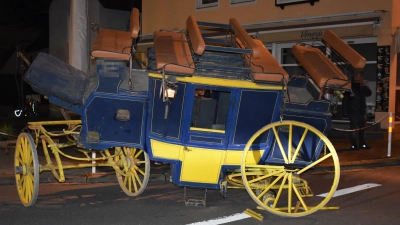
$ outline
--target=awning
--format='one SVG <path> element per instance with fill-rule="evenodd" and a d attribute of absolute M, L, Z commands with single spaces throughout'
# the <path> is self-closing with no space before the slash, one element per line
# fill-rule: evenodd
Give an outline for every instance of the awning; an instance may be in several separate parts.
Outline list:
<path fill-rule="evenodd" d="M 380 25 L 382 13 L 383 14 L 387 12 L 383 10 L 374 10 L 376 11 L 358 12 L 354 13 L 330 15 L 324 16 L 293 19 L 246 24 L 242 25 L 250 35 L 252 35 L 258 38 L 265 43 L 287 42 L 312 40 L 315 39 L 320 39 L 324 30 L 329 29 L 342 38 L 355 37 L 367 37 L 373 35 L 373 30 L 375 27 Z M 153 44 L 152 35 L 146 35 L 138 46 L 138 51 L 144 51 Z M 226 32 L 212 29 L 202 34 L 204 37 L 225 38 Z"/>

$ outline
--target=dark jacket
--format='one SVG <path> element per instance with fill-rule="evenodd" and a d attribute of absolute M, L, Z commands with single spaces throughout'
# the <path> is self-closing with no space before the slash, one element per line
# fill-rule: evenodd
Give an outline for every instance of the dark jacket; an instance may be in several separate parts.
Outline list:
<path fill-rule="evenodd" d="M 349 92 L 345 94 L 342 102 L 343 112 L 350 116 L 353 115 L 365 115 L 366 113 L 366 97 L 371 96 L 372 92 L 368 86 L 364 86 L 359 83 L 352 83 L 352 90 L 354 95 L 352 97 Z"/>

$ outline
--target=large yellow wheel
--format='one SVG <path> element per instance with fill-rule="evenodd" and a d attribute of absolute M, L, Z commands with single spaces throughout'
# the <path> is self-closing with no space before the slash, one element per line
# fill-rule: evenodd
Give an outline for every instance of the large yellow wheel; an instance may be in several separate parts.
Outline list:
<path fill-rule="evenodd" d="M 122 147 L 120 153 L 114 158 L 118 166 L 118 169 L 116 169 L 116 174 L 118 182 L 123 191 L 129 196 L 137 196 L 141 194 L 145 189 L 147 185 L 149 179 L 150 171 L 150 161 L 147 153 L 140 149 L 126 147 Z M 115 149 L 118 150 L 119 147 Z"/>
<path fill-rule="evenodd" d="M 34 141 L 32 137 L 29 133 L 22 133 L 18 136 L 15 152 L 15 160 L 14 158 L 15 172 L 16 184 L 19 196 L 20 199 L 23 205 L 27 207 L 35 204 L 38 195 L 39 187 L 39 165 L 37 152 Z"/>
<path fill-rule="evenodd" d="M 340 173 L 340 168 L 337 154 L 333 146 L 326 136 L 315 128 L 307 124 L 295 121 L 279 121 L 268 125 L 262 128 L 252 136 L 246 146 L 242 156 L 241 169 L 242 177 L 245 188 L 254 201 L 260 206 L 271 213 L 281 216 L 290 217 L 298 217 L 308 215 L 324 207 L 336 190 L 339 181 Z M 322 164 L 329 165 L 333 165 L 334 169 L 332 173 L 322 174 L 313 173 L 314 168 Z M 267 141 L 271 141 L 269 146 L 263 146 L 262 137 Z M 262 156 L 262 149 L 268 149 L 268 156 Z"/>

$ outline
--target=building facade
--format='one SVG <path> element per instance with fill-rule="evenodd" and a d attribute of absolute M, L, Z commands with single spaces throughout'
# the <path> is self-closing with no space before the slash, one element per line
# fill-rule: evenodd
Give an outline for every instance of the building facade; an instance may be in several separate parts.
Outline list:
<path fill-rule="evenodd" d="M 364 77 L 373 92 L 372 96 L 367 99 L 369 116 L 372 121 L 385 116 L 392 111 L 400 117 L 399 109 L 400 93 L 400 78 L 397 78 L 397 58 L 398 46 L 395 41 L 399 39 L 396 33 L 397 28 L 400 24 L 400 16 L 395 12 L 400 10 L 400 0 L 355 0 L 351 1 L 343 0 L 172 0 L 166 1 L 162 0 L 142 1 L 142 28 L 143 42 L 139 46 L 139 51 L 145 51 L 151 43 L 151 39 L 154 31 L 162 29 L 173 30 L 184 30 L 187 16 L 192 15 L 199 21 L 222 23 L 228 23 L 229 18 L 235 17 L 251 35 L 255 36 L 263 42 L 290 75 L 298 74 L 302 71 L 291 54 L 291 47 L 298 42 L 309 44 L 318 44 L 324 30 L 328 29 L 333 31 L 367 59 L 367 64 L 364 70 Z M 397 123 L 400 123 L 400 118 L 397 118 Z"/>

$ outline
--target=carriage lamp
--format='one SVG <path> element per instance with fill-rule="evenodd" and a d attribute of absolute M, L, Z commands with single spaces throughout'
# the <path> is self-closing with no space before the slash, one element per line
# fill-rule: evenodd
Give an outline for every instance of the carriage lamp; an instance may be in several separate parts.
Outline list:
<path fill-rule="evenodd" d="M 165 88 L 164 96 L 171 99 L 175 97 L 178 87 L 176 84 L 177 82 L 177 80 L 175 76 L 168 76 L 165 80 L 166 87 Z"/>
<path fill-rule="evenodd" d="M 169 98 L 174 98 L 176 93 L 176 90 L 174 88 L 168 87 L 167 88 L 165 92 L 165 96 Z"/>

